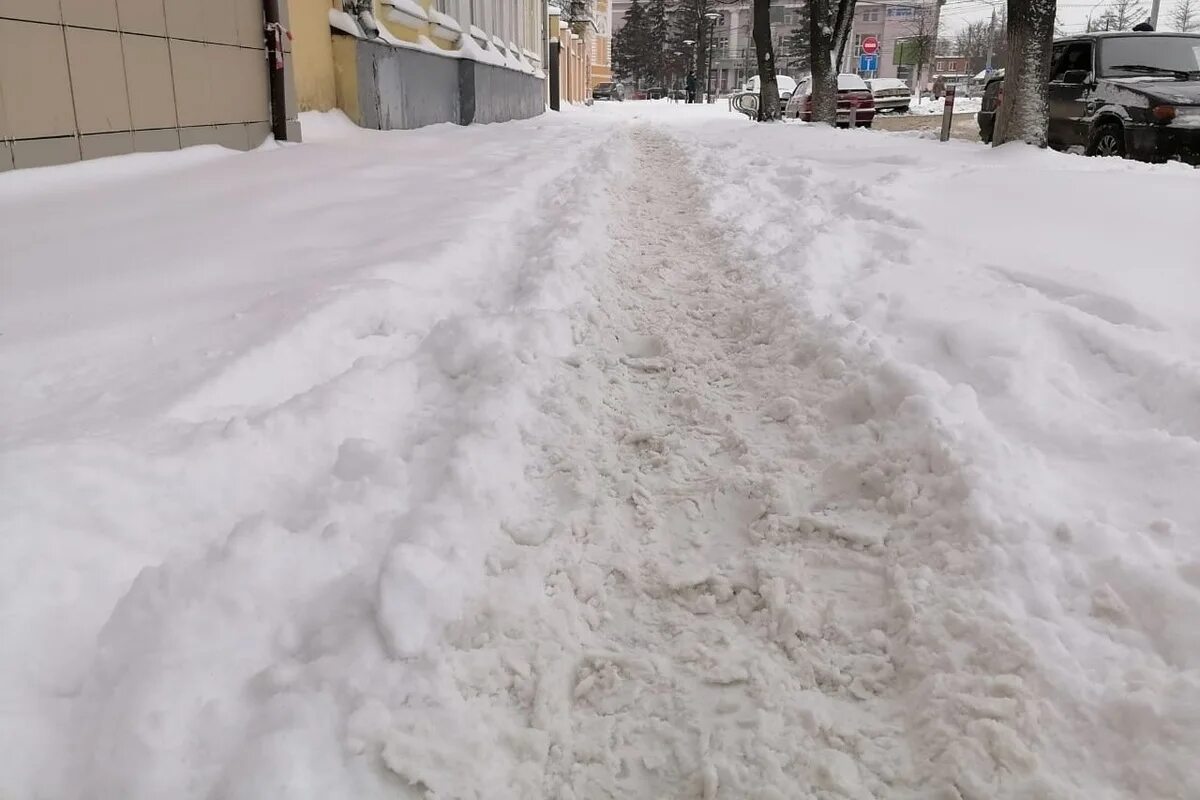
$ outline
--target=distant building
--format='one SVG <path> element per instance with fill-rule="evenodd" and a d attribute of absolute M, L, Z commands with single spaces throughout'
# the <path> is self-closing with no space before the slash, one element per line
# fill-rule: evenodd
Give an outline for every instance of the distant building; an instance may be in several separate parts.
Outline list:
<path fill-rule="evenodd" d="M 857 4 L 849 42 L 841 68 L 841 72 L 856 73 L 865 77 L 898 78 L 911 82 L 918 72 L 915 55 L 920 51 L 915 42 L 922 36 L 932 37 L 938 26 L 939 8 L 935 0 L 925 0 L 906 5 L 861 2 Z M 861 43 L 868 36 L 876 38 L 879 44 L 877 55 L 877 67 L 874 71 L 860 70 Z M 921 67 L 921 83 L 926 84 L 930 80 L 929 69 Z"/>
<path fill-rule="evenodd" d="M 938 55 L 933 60 L 933 75 L 960 75 L 971 74 L 972 71 L 969 58 L 964 56 L 950 56 Z"/>
<path fill-rule="evenodd" d="M 715 6 L 723 14 L 714 29 L 714 57 L 711 78 L 717 93 L 725 93 L 741 87 L 751 77 L 757 74 L 757 59 L 753 38 L 753 3 L 749 0 L 741 0 L 733 6 Z M 797 77 L 806 70 L 801 67 L 788 43 L 795 33 L 807 29 L 801 27 L 804 2 L 786 1 L 770 7 L 772 41 L 777 71 L 781 74 Z"/>
<path fill-rule="evenodd" d="M 591 0 L 592 6 L 591 11 L 594 35 L 591 40 L 591 64 L 590 86 L 613 81 L 612 65 L 612 38 L 614 31 L 614 4 L 609 0 Z"/>

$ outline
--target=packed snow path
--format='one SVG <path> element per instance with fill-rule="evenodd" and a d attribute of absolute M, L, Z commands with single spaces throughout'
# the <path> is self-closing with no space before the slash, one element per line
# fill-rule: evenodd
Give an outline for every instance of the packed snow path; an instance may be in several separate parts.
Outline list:
<path fill-rule="evenodd" d="M 530 621 L 518 617 L 502 625 L 505 643 L 535 686 L 525 712 L 551 735 L 550 797 L 796 797 L 795 789 L 863 792 L 891 782 L 906 760 L 904 740 L 878 707 L 895 677 L 886 652 L 886 597 L 880 529 L 843 530 L 835 517 L 810 513 L 817 502 L 812 421 L 820 418 L 820 376 L 788 363 L 795 321 L 728 249 L 703 210 L 704 199 L 679 146 L 644 128 L 633 135 L 634 157 L 628 181 L 615 188 L 610 255 L 599 276 L 597 309 L 581 330 L 581 363 L 558 381 L 546 408 L 560 423 L 544 443 L 549 464 L 542 475 L 548 514 L 513 535 L 519 544 L 536 544 L 541 552 L 513 554 L 543 561 L 550 595 Z M 582 438 L 589 417 L 600 423 Z"/>
<path fill-rule="evenodd" d="M 903 561 L 926 565 L 937 548 L 971 559 L 950 541 L 914 546 L 911 520 L 887 542 L 894 517 L 855 506 L 861 476 L 879 483 L 881 509 L 904 470 L 948 471 L 936 452 L 887 452 L 887 430 L 852 433 L 863 398 L 847 386 L 847 365 L 727 243 L 705 212 L 705 198 L 680 147 L 662 134 L 640 127 L 631 134 L 633 160 L 626 179 L 612 189 L 611 248 L 596 281 L 597 308 L 576 326 L 579 349 L 545 398 L 544 464 L 535 471 L 544 513 L 509 527 L 513 546 L 493 555 L 483 606 L 457 635 L 455 660 L 467 697 L 509 695 L 513 729 L 546 737 L 547 764 L 528 763 L 529 784 L 479 788 L 468 770 L 441 772 L 428 751 L 404 759 L 403 776 L 447 796 L 592 798 L 661 797 L 729 798 L 1020 797 L 1033 766 L 1031 717 L 1020 677 L 1020 644 L 976 602 L 958 599 L 960 635 L 930 642 L 924 617 L 942 613 L 955 588 L 920 579 L 933 609 L 914 610 Z M 504 604 L 531 575 L 545 583 L 546 598 L 531 608 Z M 964 648 L 974 665 L 952 675 L 934 663 L 938 646 Z M 937 506 L 939 491 L 926 487 L 925 503 Z M 954 475 L 941 479 L 956 492 Z"/>

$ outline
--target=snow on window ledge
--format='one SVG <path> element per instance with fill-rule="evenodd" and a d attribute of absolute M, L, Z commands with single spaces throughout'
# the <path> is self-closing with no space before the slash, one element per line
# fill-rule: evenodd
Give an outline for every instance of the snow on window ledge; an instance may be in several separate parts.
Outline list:
<path fill-rule="evenodd" d="M 488 49 L 490 41 L 490 37 L 481 29 L 474 25 L 469 25 L 469 31 L 470 35 L 475 41 L 479 48 Z"/>
<path fill-rule="evenodd" d="M 471 36 L 463 36 L 460 41 L 460 51 L 461 57 L 483 64 L 501 67 L 507 66 L 504 57 L 492 49 L 481 46 L 478 42 L 473 27 Z"/>
<path fill-rule="evenodd" d="M 351 15 L 345 12 L 331 8 L 328 13 L 330 27 L 343 33 L 362 39 L 366 38 L 361 28 Z"/>
<path fill-rule="evenodd" d="M 462 28 L 456 19 L 435 9 L 430 9 L 429 16 L 431 22 L 459 33 L 462 33 Z"/>
<path fill-rule="evenodd" d="M 433 33 L 440 38 L 456 43 L 463 34 L 462 29 L 458 22 L 453 18 L 434 9 L 430 9 L 429 14 L 430 20 L 433 26 Z"/>
<path fill-rule="evenodd" d="M 387 16 L 388 20 L 394 22 L 411 27 L 418 27 L 430 22 L 428 12 L 414 0 L 382 0 L 383 5 L 390 7 Z"/>
<path fill-rule="evenodd" d="M 419 51 L 448 58 L 463 59 L 486 65 L 499 67 L 544 79 L 544 74 L 536 64 L 541 60 L 534 54 L 524 53 L 513 44 L 507 50 L 499 37 L 490 37 L 474 25 L 469 27 L 470 35 L 464 36 L 461 28 L 453 19 L 433 10 L 430 20 L 433 24 L 437 35 L 458 43 L 458 49 L 448 50 L 439 46 L 423 34 L 417 36 L 416 42 L 402 40 L 380 25 L 378 36 L 373 39 L 365 35 L 360 25 L 346 12 L 329 9 L 329 21 L 331 28 L 366 41 L 381 42 L 393 47 Z M 392 6 L 407 0 L 385 0 L 385 5 Z M 456 25 L 455 30 L 444 24 L 445 19 Z M 441 33 L 438 29 L 444 29 L 448 35 Z M 529 55 L 528 61 L 524 56 Z"/>

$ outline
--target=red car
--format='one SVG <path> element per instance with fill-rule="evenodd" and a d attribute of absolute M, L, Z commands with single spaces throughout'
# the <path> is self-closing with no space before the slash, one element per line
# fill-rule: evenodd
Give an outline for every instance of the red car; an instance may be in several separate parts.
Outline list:
<path fill-rule="evenodd" d="M 870 89 L 862 78 L 853 74 L 839 74 L 838 82 L 837 124 L 841 127 L 871 127 L 875 113 L 874 99 Z M 812 119 L 811 75 L 801 80 L 783 112 L 786 117 L 797 118 L 807 122 Z"/>

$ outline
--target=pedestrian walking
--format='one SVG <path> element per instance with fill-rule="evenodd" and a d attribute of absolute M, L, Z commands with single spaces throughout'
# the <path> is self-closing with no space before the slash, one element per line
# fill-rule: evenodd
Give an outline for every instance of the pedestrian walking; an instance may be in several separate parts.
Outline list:
<path fill-rule="evenodd" d="M 694 72 L 689 71 L 686 80 L 687 102 L 690 104 L 696 102 L 696 78 Z"/>

